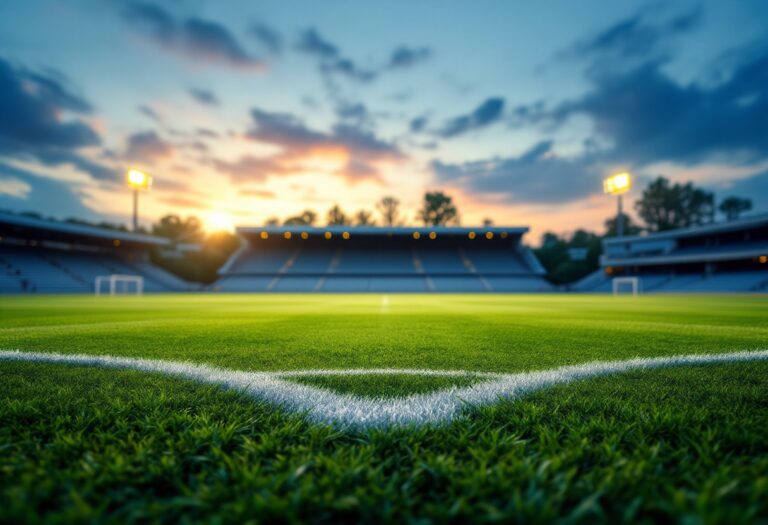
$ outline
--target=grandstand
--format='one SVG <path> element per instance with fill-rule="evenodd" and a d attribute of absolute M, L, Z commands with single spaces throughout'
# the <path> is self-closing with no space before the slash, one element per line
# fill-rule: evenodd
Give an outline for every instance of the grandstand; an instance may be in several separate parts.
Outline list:
<path fill-rule="evenodd" d="M 603 244 L 604 254 L 601 260 L 601 270 L 583 280 L 575 286 L 575 290 L 593 292 L 610 292 L 612 278 L 618 276 L 640 276 L 642 292 L 768 292 L 768 213 L 743 219 L 645 235 L 606 239 Z"/>
<path fill-rule="evenodd" d="M 528 228 L 489 228 L 477 229 L 453 227 L 413 228 L 350 227 L 338 226 L 319 228 L 287 226 L 238 228 L 238 233 L 245 241 L 243 246 L 222 268 L 214 289 L 229 292 L 527 292 L 551 291 L 552 287 L 543 278 L 544 270 L 530 250 L 521 241 Z"/>
<path fill-rule="evenodd" d="M 163 238 L 85 225 L 54 221 L 0 212 L 0 293 L 93 293 L 96 276 L 118 274 L 142 276 L 144 280 L 144 290 L 148 292 L 178 291 L 191 289 L 190 284 L 151 264 L 148 257 L 149 249 L 170 247 L 170 241 Z"/>

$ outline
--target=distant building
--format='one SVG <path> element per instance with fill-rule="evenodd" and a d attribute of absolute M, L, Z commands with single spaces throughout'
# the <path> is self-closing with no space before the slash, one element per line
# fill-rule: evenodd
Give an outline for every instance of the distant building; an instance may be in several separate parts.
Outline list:
<path fill-rule="evenodd" d="M 643 292 L 768 292 L 768 213 L 736 220 L 644 235 L 605 239 L 603 243 L 604 253 L 601 259 L 601 270 L 578 283 L 575 288 L 582 291 L 610 291 L 612 276 L 637 276 L 641 278 Z"/>
<path fill-rule="evenodd" d="M 171 242 L 167 239 L 155 236 L 75 223 L 61 222 L 8 213 L 0 212 L 0 293 L 94 293 L 96 277 L 116 274 L 142 277 L 146 292 L 162 292 L 186 290 L 191 288 L 190 284 L 151 264 L 149 257 L 150 250 L 171 248 Z"/>
<path fill-rule="evenodd" d="M 481 227 L 475 228 L 444 227 L 420 228 L 345 227 L 341 226 L 318 228 L 297 226 L 273 227 L 238 228 L 238 233 L 245 241 L 244 245 L 220 271 L 221 277 L 214 286 L 216 290 L 235 292 L 261 291 L 274 292 L 527 292 L 552 291 L 552 287 L 544 278 L 545 271 L 531 251 L 521 240 L 528 228 Z"/>

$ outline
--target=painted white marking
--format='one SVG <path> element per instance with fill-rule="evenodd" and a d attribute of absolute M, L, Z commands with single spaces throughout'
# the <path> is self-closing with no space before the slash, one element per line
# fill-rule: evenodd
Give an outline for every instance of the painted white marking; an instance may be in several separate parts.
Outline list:
<path fill-rule="evenodd" d="M 561 367 L 549 370 L 507 374 L 481 373 L 466 371 L 448 371 L 399 369 L 314 370 L 275 372 L 249 372 L 223 369 L 201 364 L 99 355 L 45 353 L 41 352 L 0 351 L 0 360 L 66 364 L 137 370 L 164 374 L 234 389 L 289 410 L 300 412 L 313 421 L 355 428 L 385 427 L 393 425 L 416 425 L 451 421 L 469 407 L 488 405 L 502 399 L 513 399 L 529 392 L 582 379 L 627 371 L 676 366 L 768 360 L 768 350 L 715 354 L 698 354 L 651 358 L 637 358 L 624 361 L 600 361 Z M 326 389 L 290 382 L 289 378 L 304 376 L 367 375 L 371 374 L 444 376 L 448 377 L 461 375 L 482 377 L 485 381 L 465 387 L 451 387 L 434 392 L 390 399 L 370 398 L 338 393 Z"/>

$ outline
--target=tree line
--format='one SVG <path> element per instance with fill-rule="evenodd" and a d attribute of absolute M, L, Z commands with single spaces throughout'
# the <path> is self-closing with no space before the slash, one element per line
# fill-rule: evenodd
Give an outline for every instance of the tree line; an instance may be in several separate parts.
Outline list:
<path fill-rule="evenodd" d="M 648 184 L 634 205 L 638 217 L 643 223 L 637 223 L 627 214 L 622 214 L 625 235 L 634 235 L 646 232 L 660 232 L 714 222 L 717 210 L 728 220 L 736 220 L 744 213 L 752 209 L 752 203 L 749 199 L 732 196 L 725 198 L 717 206 L 714 194 L 691 183 L 674 183 L 663 177 L 659 177 Z M 597 270 L 602 252 L 602 240 L 606 237 L 615 237 L 617 233 L 617 217 L 612 217 L 605 221 L 603 234 L 579 229 L 570 234 L 545 233 L 538 248 L 533 251 L 547 271 L 548 278 L 555 284 L 573 283 Z"/>
<path fill-rule="evenodd" d="M 376 203 L 375 207 L 378 219 L 372 211 L 362 209 L 352 214 L 348 214 L 337 204 L 333 205 L 326 214 L 325 224 L 331 226 L 372 226 L 379 225 L 389 227 L 406 225 L 406 217 L 401 211 L 400 202 L 396 197 L 386 196 Z M 451 196 L 439 191 L 425 193 L 420 209 L 416 212 L 416 220 L 426 226 L 436 226 L 457 225 L 460 221 L 457 207 Z M 314 226 L 320 223 L 318 214 L 313 210 L 307 209 L 297 215 L 288 217 L 281 224 L 286 226 L 297 225 Z M 273 216 L 264 223 L 268 226 L 280 226 L 281 222 L 279 218 Z"/>

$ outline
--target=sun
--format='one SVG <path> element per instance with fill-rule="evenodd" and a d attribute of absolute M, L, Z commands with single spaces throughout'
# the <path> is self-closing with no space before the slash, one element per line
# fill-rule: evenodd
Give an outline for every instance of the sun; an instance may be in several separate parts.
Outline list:
<path fill-rule="evenodd" d="M 212 233 L 225 231 L 231 233 L 235 231 L 235 227 L 232 216 L 225 212 L 219 211 L 215 211 L 208 214 L 205 219 L 205 228 L 207 232 Z"/>

